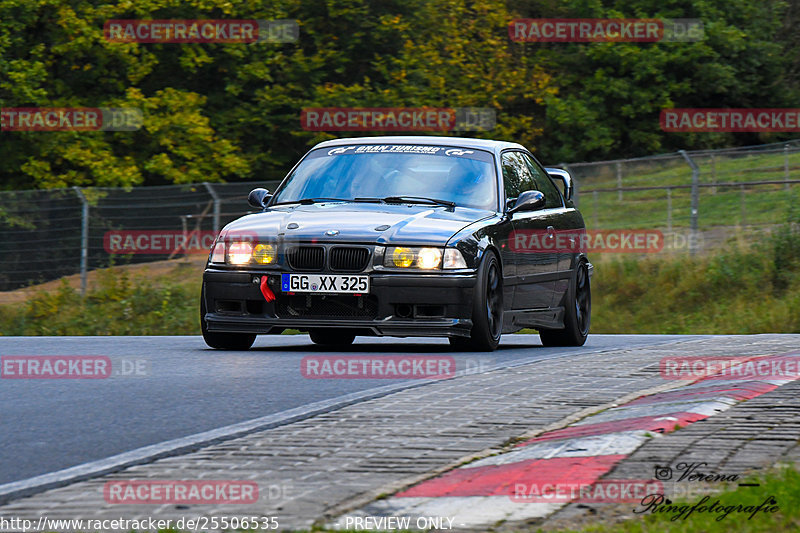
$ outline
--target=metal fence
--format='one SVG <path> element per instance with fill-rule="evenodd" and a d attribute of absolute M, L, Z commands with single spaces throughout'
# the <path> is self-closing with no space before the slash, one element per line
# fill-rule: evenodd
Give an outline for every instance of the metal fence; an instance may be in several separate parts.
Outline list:
<path fill-rule="evenodd" d="M 785 222 L 800 180 L 800 140 L 731 149 L 681 152 L 641 158 L 561 165 L 571 172 L 577 185 L 577 202 L 589 226 L 597 228 L 660 228 L 670 232 L 685 228 L 694 231 L 719 231 L 724 228 L 740 228 L 744 226 L 768 226 Z"/>
<path fill-rule="evenodd" d="M 84 288 L 87 271 L 121 263 L 152 262 L 176 255 L 167 253 L 108 254 L 108 234 L 121 231 L 154 232 L 172 231 L 179 233 L 216 232 L 228 222 L 250 211 L 247 201 L 248 192 L 256 187 L 276 188 L 278 181 L 200 184 L 129 188 L 80 188 L 0 192 L 0 291 L 6 291 L 80 272 Z"/>
<path fill-rule="evenodd" d="M 800 140 L 791 142 L 724 150 L 683 152 L 642 158 L 562 165 L 576 178 L 576 200 L 590 229 L 639 229 L 656 228 L 668 235 L 681 231 L 722 235 L 732 229 L 770 227 L 784 222 L 800 181 Z M 127 188 L 82 188 L 0 192 L 0 291 L 7 291 L 81 272 L 84 289 L 87 271 L 115 264 L 159 261 L 177 254 L 113 254 L 108 252 L 108 234 L 129 231 L 215 232 L 228 222 L 250 211 L 246 198 L 249 191 L 258 186 L 274 190 L 279 181 L 200 184 Z"/>

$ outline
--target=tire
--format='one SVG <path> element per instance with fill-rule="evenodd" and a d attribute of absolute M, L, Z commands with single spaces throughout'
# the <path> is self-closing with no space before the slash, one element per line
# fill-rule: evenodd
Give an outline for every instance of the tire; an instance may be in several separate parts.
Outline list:
<path fill-rule="evenodd" d="M 206 302 L 204 288 L 201 293 L 200 318 L 202 336 L 208 346 L 215 349 L 237 351 L 248 350 L 253 344 L 256 338 L 256 334 L 229 333 L 211 332 L 208 331 L 205 319 L 206 309 Z"/>
<path fill-rule="evenodd" d="M 591 289 L 587 264 L 582 261 L 574 271 L 565 299 L 565 307 L 564 328 L 556 330 L 540 330 L 539 335 L 543 346 L 583 346 L 588 336 L 591 318 Z"/>
<path fill-rule="evenodd" d="M 355 338 L 355 333 L 352 333 L 347 330 L 326 328 L 311 329 L 309 333 L 311 339 L 315 344 L 331 346 L 346 346 L 352 344 Z"/>
<path fill-rule="evenodd" d="M 488 251 L 484 256 L 479 269 L 474 291 L 472 317 L 473 326 L 469 338 L 459 337 L 450 337 L 449 342 L 454 349 L 465 351 L 493 351 L 498 347 L 502 333 L 503 321 L 503 288 L 501 267 L 494 252 Z"/>

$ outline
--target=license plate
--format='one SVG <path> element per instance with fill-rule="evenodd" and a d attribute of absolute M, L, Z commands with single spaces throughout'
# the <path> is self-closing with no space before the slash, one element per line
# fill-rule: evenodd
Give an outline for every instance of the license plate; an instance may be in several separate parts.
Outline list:
<path fill-rule="evenodd" d="M 282 274 L 281 283 L 282 292 L 322 293 L 335 294 L 360 294 L 369 292 L 369 276 L 363 275 L 328 275 L 306 274 Z"/>

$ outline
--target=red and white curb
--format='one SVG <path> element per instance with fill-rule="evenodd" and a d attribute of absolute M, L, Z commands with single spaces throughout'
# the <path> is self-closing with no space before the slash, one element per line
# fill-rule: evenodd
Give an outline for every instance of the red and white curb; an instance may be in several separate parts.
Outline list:
<path fill-rule="evenodd" d="M 413 486 L 386 499 L 377 501 L 340 517 L 329 526 L 337 528 L 352 528 L 354 524 L 362 524 L 361 529 L 381 529 L 367 524 L 381 524 L 380 518 L 405 517 L 411 530 L 419 523 L 428 523 L 432 517 L 444 517 L 451 521 L 451 528 L 480 528 L 502 521 L 517 521 L 547 516 L 568 503 L 592 494 L 595 498 L 605 482 L 596 482 L 649 439 L 658 437 L 728 409 L 738 403 L 758 396 L 800 377 L 796 375 L 780 379 L 762 379 L 758 376 L 744 374 L 738 379 L 726 379 L 720 375 L 709 376 L 672 390 L 643 397 L 586 418 L 565 428 L 548 432 L 523 442 L 510 451 L 475 461 Z M 625 487 L 625 480 L 620 480 L 620 486 L 610 487 L 594 501 L 641 501 L 645 487 L 658 487 L 659 481 L 642 479 Z M 781 362 L 790 358 L 797 362 L 798 353 L 749 358 L 753 361 Z M 555 487 L 574 488 L 556 494 Z"/>

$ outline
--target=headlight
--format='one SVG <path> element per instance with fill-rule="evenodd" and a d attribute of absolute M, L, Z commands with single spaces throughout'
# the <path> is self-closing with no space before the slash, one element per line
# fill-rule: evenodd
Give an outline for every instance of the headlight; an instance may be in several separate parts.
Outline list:
<path fill-rule="evenodd" d="M 466 262 L 461 252 L 453 247 L 445 249 L 443 269 L 458 269 L 467 268 Z"/>
<path fill-rule="evenodd" d="M 415 247 L 389 247 L 385 255 L 384 266 L 403 268 L 416 268 L 429 270 L 441 268 L 442 260 L 442 250 L 438 248 L 426 247 L 421 248 Z"/>
<path fill-rule="evenodd" d="M 251 244 L 247 242 L 232 242 L 228 249 L 228 257 L 229 263 L 236 265 L 243 265 L 249 263 L 252 256 L 253 248 Z"/>
<path fill-rule="evenodd" d="M 276 247 L 270 244 L 257 244 L 253 251 L 253 258 L 256 263 L 264 265 L 271 264 L 275 262 L 277 255 Z"/>
<path fill-rule="evenodd" d="M 441 265 L 442 253 L 440 249 L 434 248 L 422 248 L 419 252 L 417 258 L 419 268 L 426 269 L 432 269 L 439 268 Z"/>

